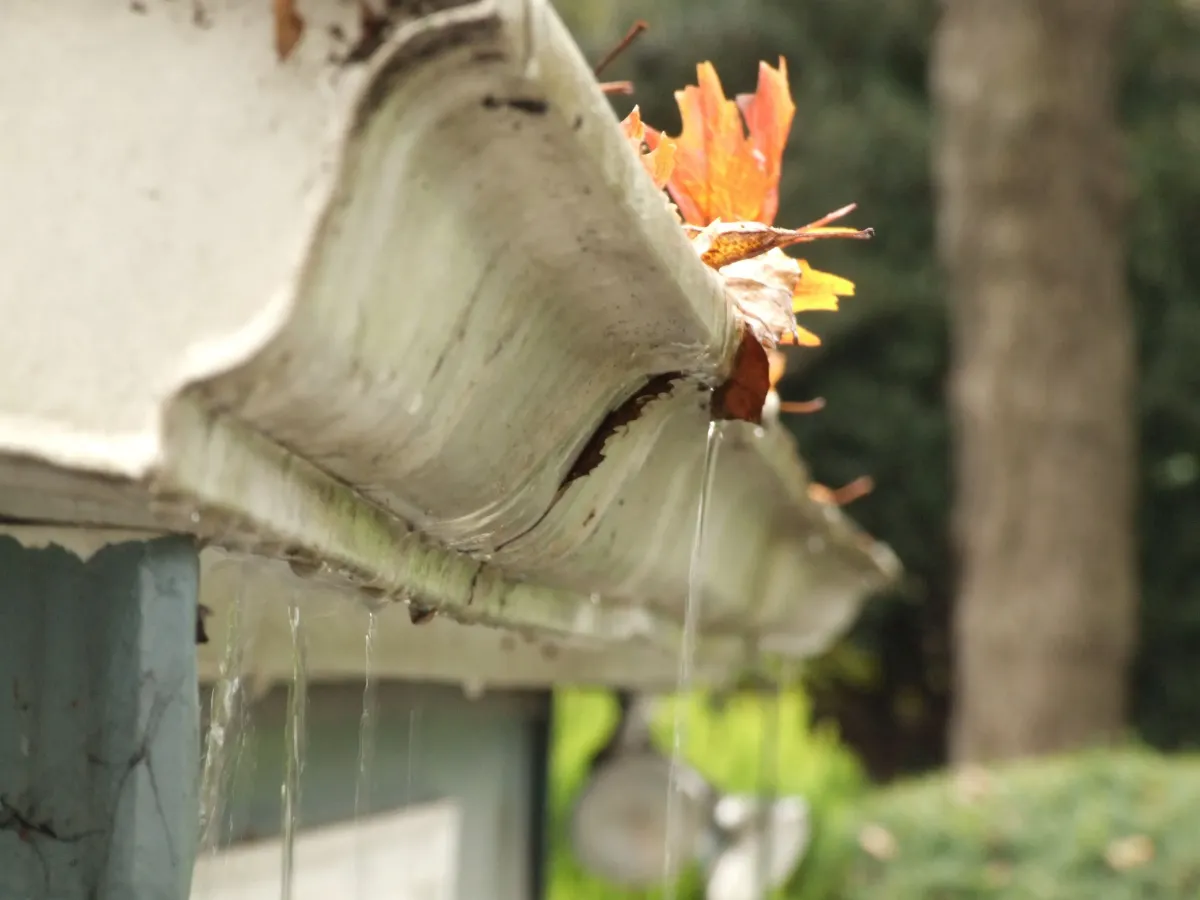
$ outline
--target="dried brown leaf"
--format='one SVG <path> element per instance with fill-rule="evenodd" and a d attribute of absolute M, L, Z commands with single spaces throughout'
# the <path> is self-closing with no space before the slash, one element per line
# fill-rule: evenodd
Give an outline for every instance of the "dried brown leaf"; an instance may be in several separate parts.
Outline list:
<path fill-rule="evenodd" d="M 769 362 L 766 351 L 748 327 L 743 331 L 741 341 L 736 354 L 733 368 L 728 379 L 713 392 L 712 413 L 714 419 L 729 419 L 761 424 L 763 409 L 770 386 Z"/>
<path fill-rule="evenodd" d="M 296 0 L 272 0 L 272 7 L 274 23 L 274 37 L 277 56 L 280 61 L 285 61 L 291 54 L 301 39 L 304 31 L 305 25 L 304 19 L 300 16 L 295 7 Z"/>
<path fill-rule="evenodd" d="M 874 233 L 872 229 L 859 230 L 850 228 L 809 226 L 799 229 L 782 229 L 756 222 L 725 222 L 717 220 L 704 228 L 685 226 L 702 261 L 714 269 L 719 269 L 738 261 L 755 257 L 774 249 L 826 238 L 869 239 Z"/>

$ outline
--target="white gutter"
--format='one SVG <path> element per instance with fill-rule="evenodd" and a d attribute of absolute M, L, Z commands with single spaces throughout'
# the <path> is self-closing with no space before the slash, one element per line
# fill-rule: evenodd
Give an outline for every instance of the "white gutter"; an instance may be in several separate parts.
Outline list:
<path fill-rule="evenodd" d="M 351 3 L 301 0 L 306 34 L 284 64 L 271 50 L 271 3 L 260 0 L 188 5 L 158 1 L 10 0 L 0 38 L 0 404 L 0 516 L 17 521 L 191 532 L 240 556 L 292 561 L 297 572 L 277 587 L 281 595 L 409 597 L 454 619 L 609 645 L 615 660 L 632 653 L 629 637 L 674 651 L 683 609 L 709 410 L 698 382 L 719 380 L 733 353 L 735 326 L 713 274 L 701 264 L 628 147 L 579 52 L 545 0 L 479 0 L 385 26 L 386 39 L 364 62 L 338 63 L 363 37 Z M 864 593 L 895 573 L 893 557 L 806 496 L 806 474 L 785 431 L 730 423 L 720 452 L 710 518 L 700 625 L 710 648 L 758 642 L 786 655 L 807 654 L 849 621 Z M 610 434 L 603 423 L 623 403 L 639 412 Z"/>

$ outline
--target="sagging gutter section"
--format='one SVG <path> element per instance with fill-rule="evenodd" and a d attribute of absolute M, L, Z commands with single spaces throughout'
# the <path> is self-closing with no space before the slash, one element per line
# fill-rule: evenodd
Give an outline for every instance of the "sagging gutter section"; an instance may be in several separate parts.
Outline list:
<path fill-rule="evenodd" d="M 600 641 L 647 640 L 669 649 L 677 646 L 680 625 L 645 609 L 596 606 L 588 597 L 527 582 L 512 581 L 498 567 L 440 546 L 322 471 L 224 416 L 215 416 L 191 402 L 177 404 L 168 425 L 168 459 L 162 476 L 148 487 L 161 513 L 212 542 L 232 550 L 287 561 L 300 576 L 325 579 L 357 591 L 366 603 L 396 600 L 411 602 L 417 610 L 432 609 L 465 624 L 481 624 Z M 271 509 L 270 519 L 249 521 L 246 510 Z M 199 509 L 185 497 L 205 498 Z"/>

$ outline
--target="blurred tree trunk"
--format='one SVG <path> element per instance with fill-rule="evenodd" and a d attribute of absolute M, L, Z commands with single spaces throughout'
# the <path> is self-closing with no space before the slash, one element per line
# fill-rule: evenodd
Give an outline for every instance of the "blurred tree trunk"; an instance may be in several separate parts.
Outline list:
<path fill-rule="evenodd" d="M 1128 190 L 1114 99 L 1128 0 L 945 0 L 932 60 L 939 254 L 949 280 L 954 358 L 951 386 L 957 472 L 956 531 L 960 572 L 954 627 L 955 693 L 950 752 L 955 761 L 982 761 L 1050 752 L 1106 741 L 1119 735 L 1125 723 L 1128 665 L 1135 636 L 1136 596 L 1133 519 L 1135 370 L 1132 317 L 1125 291 L 1124 215 Z"/>

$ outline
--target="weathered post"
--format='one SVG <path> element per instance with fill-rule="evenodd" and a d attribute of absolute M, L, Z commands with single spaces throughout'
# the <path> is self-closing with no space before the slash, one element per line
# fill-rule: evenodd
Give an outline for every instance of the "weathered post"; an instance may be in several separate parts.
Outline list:
<path fill-rule="evenodd" d="M 198 701 L 195 656 L 195 622 L 199 572 L 197 547 L 189 538 L 120 539 L 120 543 L 104 543 L 72 529 L 21 529 L 20 539 L 0 533 L 0 900 L 100 898 L 107 900 L 184 900 L 189 894 L 197 833 Z"/>

